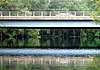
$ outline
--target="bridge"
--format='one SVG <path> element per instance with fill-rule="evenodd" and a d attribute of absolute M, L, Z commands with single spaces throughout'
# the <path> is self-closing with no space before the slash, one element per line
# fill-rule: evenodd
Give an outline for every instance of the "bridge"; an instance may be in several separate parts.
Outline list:
<path fill-rule="evenodd" d="M 24 12 L 20 11 L 0 11 L 0 21 L 1 19 L 0 23 L 0 27 L 100 27 L 100 25 L 97 25 L 94 21 L 93 23 L 94 18 L 93 20 L 94 17 L 91 15 L 95 14 L 99 14 L 99 11 L 22 11 Z M 53 21 L 45 21 L 47 20 L 55 20 Z M 25 20 L 24 21 L 17 21 L 18 20 Z M 64 21 L 57 21 L 59 20 L 66 20 Z M 81 21 L 75 21 L 77 20 L 83 20 Z M 4 21 L 6 20 L 10 20 L 10 21 Z M 11 20 L 17 20 L 15 21 L 13 21 L 13 22 Z M 39 20 L 43 20 L 44 21 L 39 21 Z M 71 20 L 72 21 L 67 21 L 67 20 Z M 30 21 L 26 21 L 25 21 L 26 20 L 28 20 Z M 85 21 L 88 20 L 90 21 Z M 29 20 L 33 20 L 31 21 Z"/>
<path fill-rule="evenodd" d="M 55 11 L 22 11 L 24 12 L 18 11 L 0 11 L 0 20 L 93 20 L 93 15 L 92 17 L 93 13 L 99 13 L 99 11 L 57 11 L 53 10 Z"/>

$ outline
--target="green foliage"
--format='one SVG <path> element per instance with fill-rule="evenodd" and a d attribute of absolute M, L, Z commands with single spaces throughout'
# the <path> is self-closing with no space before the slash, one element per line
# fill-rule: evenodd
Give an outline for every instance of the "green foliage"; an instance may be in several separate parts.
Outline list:
<path fill-rule="evenodd" d="M 37 37 L 39 34 L 40 29 L 28 29 L 24 31 L 27 31 L 27 35 L 33 37 Z"/>
<path fill-rule="evenodd" d="M 98 12 L 94 12 L 90 15 L 92 15 L 93 19 L 94 20 L 96 24 L 100 24 L 100 17 L 97 16 L 100 16 L 100 0 L 93 0 L 91 4 L 90 3 L 91 7 L 92 8 L 96 11 Z M 94 2 L 95 2 L 95 3 L 94 4 Z"/>
<path fill-rule="evenodd" d="M 93 62 L 90 64 L 93 66 L 94 70 L 100 70 L 100 55 L 96 55 L 98 56 L 93 57 Z"/>
<path fill-rule="evenodd" d="M 99 41 L 100 43 L 100 39 L 98 37 L 94 38 L 86 37 L 82 37 L 80 41 L 81 43 L 80 47 L 81 46 L 82 46 L 85 47 L 83 46 L 94 47 L 99 47 L 100 45 Z"/>
<path fill-rule="evenodd" d="M 39 31 L 40 36 L 46 35 L 50 35 L 51 31 L 51 29 L 40 29 L 40 33 Z"/>
<path fill-rule="evenodd" d="M 56 0 L 1 0 L 0 3 L 0 10 L 16 10 L 23 11 L 38 10 L 97 10 L 95 9 L 96 1 L 97 0 L 86 0 L 88 1 L 84 0 L 60 0 L 62 1 Z M 99 1 L 97 1 L 97 4 L 99 4 Z M 96 6 L 99 7 L 99 5 Z"/>
<path fill-rule="evenodd" d="M 82 29 L 81 31 L 81 35 L 84 36 L 93 36 L 91 37 L 96 36 L 100 36 L 100 29 Z"/>
<path fill-rule="evenodd" d="M 87 6 L 89 3 L 88 4 L 86 0 L 60 0 L 62 1 L 56 0 L 52 0 L 49 6 L 49 9 L 53 9 L 62 10 L 89 10 L 89 7 Z M 87 0 L 90 2 L 91 2 L 91 0 Z M 94 3 L 95 3 L 95 2 L 94 1 Z"/>
<path fill-rule="evenodd" d="M 8 6 L 8 1 L 10 0 L 0 0 L 0 10 L 8 10 L 9 4 Z"/>

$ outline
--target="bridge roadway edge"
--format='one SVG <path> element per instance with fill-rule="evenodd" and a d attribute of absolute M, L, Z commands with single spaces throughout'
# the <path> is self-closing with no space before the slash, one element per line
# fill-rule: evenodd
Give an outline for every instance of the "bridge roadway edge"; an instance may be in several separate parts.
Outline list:
<path fill-rule="evenodd" d="M 89 16 L 69 16 L 71 17 L 65 16 L 2 16 L 1 15 L 0 20 L 58 20 L 56 21 L 61 20 L 70 20 L 68 21 L 77 20 L 81 20 L 79 21 L 84 20 L 93 20 L 93 18 Z"/>

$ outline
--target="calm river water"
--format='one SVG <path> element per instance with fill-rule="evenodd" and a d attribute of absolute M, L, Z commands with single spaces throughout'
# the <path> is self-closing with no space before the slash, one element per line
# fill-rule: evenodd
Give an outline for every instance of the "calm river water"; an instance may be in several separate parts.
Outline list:
<path fill-rule="evenodd" d="M 69 48 L 71 47 L 72 48 L 76 46 L 79 48 L 81 47 L 85 48 L 88 47 L 99 47 L 100 45 L 100 39 L 98 37 L 92 38 L 83 37 L 81 38 L 77 38 L 73 37 L 64 39 L 64 38 L 58 37 L 54 38 L 35 38 L 19 39 L 11 38 L 5 39 L 1 39 L 0 44 L 1 42 L 0 46 L 2 49 L 0 49 L 0 54 L 8 54 L 0 56 L 0 70 L 100 70 L 100 57 L 99 52 L 100 50 L 81 50 L 80 52 L 80 48 L 79 50 L 73 50 L 72 52 L 72 49 L 68 50 L 63 49 L 65 50 L 63 52 L 62 48 L 60 51 L 54 50 L 51 51 L 50 49 L 44 51 L 43 49 L 32 49 L 30 48 L 28 52 L 28 48 L 26 50 L 26 52 L 24 48 L 26 48 L 24 47 L 40 48 L 58 48 L 62 47 Z M 19 55 L 8 55 L 10 54 L 28 54 L 28 53 L 31 54 L 46 54 L 43 52 L 47 52 L 52 55 L 43 55 L 42 56 L 36 55 L 28 56 L 30 55 L 25 56 L 23 55 L 17 56 Z M 94 54 L 98 54 L 96 55 L 75 55 L 76 53 L 79 54 L 88 54 L 86 53 Z M 24 49 L 19 50 L 19 51 L 15 49 L 3 49 L 5 48 L 22 48 Z M 65 55 L 61 56 L 58 54 L 61 54 L 62 55 L 63 53 L 67 55 Z M 69 54 L 73 53 L 72 54 L 74 53 L 74 55 L 68 55 Z M 55 51 L 59 52 L 59 53 L 55 53 L 56 52 Z M 53 55 L 54 54 L 54 53 L 57 54 L 57 55 Z M 59 55 L 60 56 L 56 56 L 58 55 Z M 14 52 L 16 53 L 13 53 Z"/>
<path fill-rule="evenodd" d="M 81 56 L 76 56 L 78 57 L 72 56 L 0 56 L 0 70 L 100 70 L 100 56 L 98 55 L 94 56 L 83 56 L 85 57 Z"/>
<path fill-rule="evenodd" d="M 26 47 L 35 48 L 75 48 L 73 47 L 78 48 L 89 48 L 94 47 L 95 48 L 100 46 L 100 38 L 97 37 L 93 38 L 89 37 L 91 38 L 83 37 L 79 38 L 81 37 L 69 37 L 65 39 L 61 37 L 54 37 L 52 38 L 33 38 L 19 39 L 14 38 L 2 39 L 0 42 L 0 48 L 28 48 Z"/>

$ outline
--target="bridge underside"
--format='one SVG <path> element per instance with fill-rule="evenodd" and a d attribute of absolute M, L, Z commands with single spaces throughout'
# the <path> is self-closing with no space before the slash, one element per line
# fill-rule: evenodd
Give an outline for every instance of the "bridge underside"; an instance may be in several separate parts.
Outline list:
<path fill-rule="evenodd" d="M 61 20 L 63 21 L 59 20 L 51 20 L 53 21 L 49 20 L 33 20 L 29 21 L 31 20 L 27 21 L 25 20 L 21 21 L 23 20 L 19 21 L 15 20 L 16 21 L 8 20 L 10 21 L 1 20 L 0 23 L 0 27 L 100 27 L 100 25 L 95 23 L 96 22 L 91 21 L 87 21 L 81 20 L 83 21 L 78 21 L 72 20 L 74 21 L 70 20 L 72 21 L 64 20 L 65 21 Z"/>

